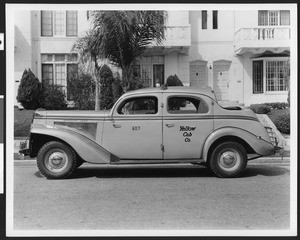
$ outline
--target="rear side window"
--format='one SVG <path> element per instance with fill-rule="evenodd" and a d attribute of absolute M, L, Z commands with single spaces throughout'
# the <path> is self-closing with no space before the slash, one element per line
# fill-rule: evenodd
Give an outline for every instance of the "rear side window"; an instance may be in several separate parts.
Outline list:
<path fill-rule="evenodd" d="M 150 97 L 146 97 L 132 98 L 128 99 L 123 102 L 118 109 L 118 113 L 122 115 L 135 115 L 152 114 L 156 114 L 158 111 L 158 101 L 156 97 L 154 97 L 148 96 Z"/>
<path fill-rule="evenodd" d="M 209 111 L 208 107 L 206 103 L 203 99 L 199 98 L 191 97 L 179 96 L 175 96 L 173 97 L 169 97 L 168 100 L 168 104 L 167 108 L 169 113 L 172 114 L 203 114 L 208 112 Z"/>

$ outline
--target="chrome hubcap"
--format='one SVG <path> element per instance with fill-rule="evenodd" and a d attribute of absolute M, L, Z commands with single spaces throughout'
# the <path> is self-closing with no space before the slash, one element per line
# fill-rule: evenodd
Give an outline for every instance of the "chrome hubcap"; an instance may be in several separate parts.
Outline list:
<path fill-rule="evenodd" d="M 52 154 L 51 154 L 49 158 L 52 163 L 52 164 L 57 166 L 57 165 L 61 164 L 61 163 L 63 160 L 64 159 L 62 154 L 60 153 L 54 153 Z"/>
<path fill-rule="evenodd" d="M 232 171 L 236 169 L 237 169 L 241 162 L 241 158 L 238 152 L 231 150 L 233 151 L 227 151 L 223 153 L 222 154 L 219 159 L 219 165 L 221 169 L 228 171 Z"/>
<path fill-rule="evenodd" d="M 55 172 L 60 172 L 64 170 L 67 167 L 69 159 L 68 158 L 67 154 L 62 150 L 57 150 L 57 149 L 47 154 L 46 159 L 46 166 L 50 171 Z"/>

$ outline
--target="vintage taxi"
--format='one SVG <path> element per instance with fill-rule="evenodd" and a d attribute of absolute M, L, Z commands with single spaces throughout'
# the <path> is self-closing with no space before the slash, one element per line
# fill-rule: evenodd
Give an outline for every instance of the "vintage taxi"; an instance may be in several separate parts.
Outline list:
<path fill-rule="evenodd" d="M 218 103 L 212 88 L 178 87 L 167 87 L 163 86 L 159 88 L 152 88 L 130 91 L 122 95 L 109 111 L 49 111 L 37 110 L 34 114 L 27 148 L 20 150 L 20 153 L 29 154 L 32 158 L 37 157 L 37 165 L 41 174 L 50 179 L 68 178 L 84 162 L 96 164 L 160 164 L 180 163 L 199 164 L 206 166 L 218 177 L 236 177 L 241 176 L 246 167 L 248 161 L 255 158 L 274 154 L 276 145 L 269 135 L 252 110 L 239 107 L 221 107 Z"/>

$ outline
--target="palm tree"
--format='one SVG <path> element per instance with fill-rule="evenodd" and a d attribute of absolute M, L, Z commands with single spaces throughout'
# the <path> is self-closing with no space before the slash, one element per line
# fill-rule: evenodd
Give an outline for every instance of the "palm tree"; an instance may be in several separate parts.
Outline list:
<path fill-rule="evenodd" d="M 131 83 L 132 65 L 137 58 L 155 41 L 159 44 L 161 44 L 164 37 L 164 25 L 166 16 L 166 12 L 162 11 L 94 11 L 92 14 L 93 31 L 97 34 L 95 46 L 101 50 L 101 55 L 109 60 L 118 67 L 122 69 L 124 91 L 131 90 Z"/>
<path fill-rule="evenodd" d="M 99 45 L 98 45 L 101 40 L 101 35 L 99 35 L 95 30 L 91 30 L 87 32 L 86 31 L 86 35 L 78 39 L 73 46 L 72 51 L 76 51 L 80 53 L 80 58 L 82 63 L 85 64 L 88 62 L 93 62 L 95 67 L 94 69 L 95 81 L 95 89 L 95 110 L 99 110 L 100 108 L 99 95 L 100 88 L 99 90 L 99 74 L 101 67 L 98 63 L 98 59 L 103 59 L 103 54 Z"/>

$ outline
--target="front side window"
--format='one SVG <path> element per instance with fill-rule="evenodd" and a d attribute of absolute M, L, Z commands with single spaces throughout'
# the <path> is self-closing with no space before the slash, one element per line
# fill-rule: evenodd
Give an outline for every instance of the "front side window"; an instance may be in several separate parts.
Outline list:
<path fill-rule="evenodd" d="M 137 115 L 152 114 L 156 114 L 158 111 L 158 101 L 156 97 L 139 97 L 137 98 L 133 98 L 125 100 L 120 106 L 117 111 L 119 114 L 124 115 Z"/>
<path fill-rule="evenodd" d="M 171 114 L 200 114 L 207 113 L 209 109 L 205 101 L 199 98 L 182 96 L 175 96 L 173 97 L 169 97 L 167 103 L 167 111 Z"/>

